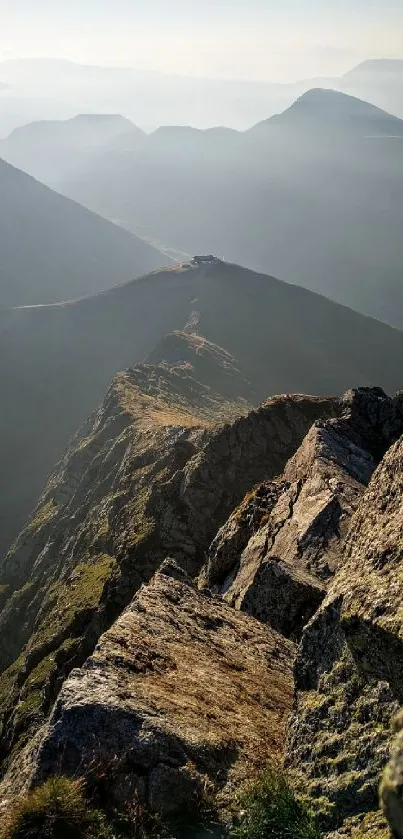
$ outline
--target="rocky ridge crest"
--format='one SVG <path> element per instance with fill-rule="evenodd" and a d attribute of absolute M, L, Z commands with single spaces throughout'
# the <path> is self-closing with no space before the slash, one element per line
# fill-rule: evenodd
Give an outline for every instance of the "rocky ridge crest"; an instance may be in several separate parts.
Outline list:
<path fill-rule="evenodd" d="M 149 809 L 170 814 L 211 795 L 222 818 L 227 818 L 239 787 L 282 754 L 296 790 L 312 806 L 324 835 L 386 837 L 388 828 L 378 809 L 378 783 L 384 770 L 383 808 L 394 827 L 400 799 L 400 739 L 386 770 L 392 738 L 391 720 L 402 704 L 401 673 L 402 650 L 400 565 L 401 555 L 403 415 L 401 397 L 391 398 L 375 387 L 350 391 L 341 399 L 284 395 L 271 398 L 258 409 L 247 411 L 247 400 L 231 402 L 225 384 L 239 373 L 233 358 L 194 336 L 183 343 L 198 359 L 180 357 L 177 335 L 171 336 L 171 362 L 142 365 L 116 377 L 100 410 L 88 421 L 53 474 L 29 523 L 1 565 L 0 660 L 2 795 L 33 786 L 55 772 L 72 774 L 99 761 L 111 768 L 110 794 L 118 803 L 136 794 Z M 209 383 L 216 364 L 215 389 Z"/>
<path fill-rule="evenodd" d="M 26 767 L 32 774 L 26 778 L 29 784 L 41 782 L 58 767 L 58 771 L 74 776 L 79 772 L 89 774 L 101 766 L 108 771 L 110 795 L 118 801 L 129 794 L 139 796 L 151 810 L 167 815 L 198 806 L 206 793 L 213 795 L 219 807 L 229 809 L 238 786 L 266 761 L 280 756 L 284 737 L 285 723 L 292 703 L 292 671 L 293 645 L 272 630 L 205 593 L 198 593 L 185 573 L 171 560 L 166 560 L 148 586 L 143 586 L 123 614 L 102 637 L 93 654 L 81 669 L 74 670 L 64 684 L 48 724 L 43 731 L 33 759 L 26 755 Z"/>
<path fill-rule="evenodd" d="M 394 403 L 380 390 L 363 388 L 346 394 L 340 402 L 338 416 L 315 422 L 297 452 L 287 464 L 280 478 L 262 485 L 248 495 L 219 532 L 210 547 L 208 561 L 200 576 L 201 585 L 212 589 L 232 605 L 268 623 L 287 637 L 299 638 L 303 629 L 322 601 L 340 560 L 341 545 L 348 532 L 351 518 L 357 507 L 381 456 L 395 438 L 401 426 L 400 403 Z"/>
<path fill-rule="evenodd" d="M 334 414 L 339 401 L 324 397 L 284 396 L 270 398 L 262 407 L 239 417 L 246 405 L 210 388 L 201 375 L 199 357 L 191 370 L 188 363 L 141 365 L 116 377 L 103 404 L 80 431 L 50 479 L 29 522 L 1 564 L 0 641 L 0 747 L 5 763 L 28 741 L 46 719 L 70 670 L 84 664 L 100 637 L 122 613 L 143 583 L 147 583 L 168 554 L 193 577 L 202 568 L 209 542 L 251 485 L 280 473 L 317 416 Z M 204 363 L 210 367 L 223 357 L 219 349 L 203 343 Z M 217 370 L 216 381 L 237 374 L 225 353 L 225 370 Z M 226 417 L 239 415 L 231 424 L 215 424 L 221 407 Z"/>

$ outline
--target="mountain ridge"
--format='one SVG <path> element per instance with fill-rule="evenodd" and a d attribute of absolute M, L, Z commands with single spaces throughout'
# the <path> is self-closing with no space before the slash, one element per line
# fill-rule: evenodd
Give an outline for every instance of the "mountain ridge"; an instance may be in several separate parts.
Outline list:
<path fill-rule="evenodd" d="M 345 116 L 352 117 L 370 117 L 384 120 L 388 119 L 392 125 L 397 125 L 403 132 L 403 121 L 379 107 L 357 97 L 346 93 L 328 88 L 312 88 L 304 93 L 285 111 L 280 115 L 273 116 L 266 121 L 266 125 L 278 123 L 300 112 L 304 108 L 309 107 L 309 117 L 318 116 L 325 117 L 335 123 Z"/>
<path fill-rule="evenodd" d="M 374 70 L 380 72 L 388 72 L 396 70 L 403 72 L 403 59 L 381 59 L 368 59 L 360 63 L 350 70 L 344 75 L 344 78 L 363 71 L 364 72 Z"/>
<path fill-rule="evenodd" d="M 304 98 L 281 116 L 271 118 L 244 133 L 219 129 L 206 132 L 183 127 L 162 129 L 146 137 L 141 147 L 108 153 L 75 178 L 61 179 L 58 188 L 109 218 L 118 219 L 130 229 L 179 253 L 219 253 L 231 262 L 244 265 L 319 292 L 361 312 L 402 327 L 400 268 L 403 256 L 399 224 L 403 204 L 401 155 L 402 151 L 403 121 L 341 93 L 323 94 L 333 101 L 328 107 L 310 106 Z M 343 107 L 335 109 L 333 96 Z M 212 218 L 211 205 L 216 206 L 216 217 Z"/>
<path fill-rule="evenodd" d="M 334 303 L 321 296 L 243 268 L 219 261 L 199 267 L 183 262 L 81 301 L 33 308 L 0 309 L 0 384 L 5 412 L 0 420 L 2 495 L 1 533 L 3 547 L 15 535 L 38 495 L 48 473 L 77 428 L 95 408 L 116 372 L 145 360 L 163 338 L 176 330 L 194 333 L 230 354 L 239 373 L 219 378 L 220 389 L 227 382 L 226 399 L 242 396 L 248 404 L 258 404 L 271 392 L 341 392 L 358 379 L 369 385 L 379 381 L 391 392 L 399 386 L 403 346 L 403 333 Z M 189 351 L 188 337 L 180 344 L 185 361 Z M 35 411 L 34 422 L 26 406 Z"/>
<path fill-rule="evenodd" d="M 14 754 L 38 728 L 70 667 L 79 666 L 93 649 L 101 631 L 107 628 L 143 583 L 149 581 L 168 552 L 186 566 L 192 577 L 201 567 L 207 545 L 233 505 L 239 502 L 249 486 L 268 474 L 274 476 L 297 447 L 315 417 L 334 414 L 339 400 L 330 397 L 280 396 L 271 398 L 255 410 L 233 402 L 233 415 L 220 416 L 218 406 L 228 404 L 210 388 L 211 370 L 189 369 L 188 364 L 175 369 L 143 364 L 115 377 L 102 404 L 79 431 L 50 478 L 31 518 L 1 564 L 0 621 L 4 643 L 0 643 L 0 701 L 3 723 L 2 754 Z M 23 654 L 25 662 L 24 686 L 15 677 L 14 660 Z M 24 620 L 16 624 L 13 603 L 24 610 Z M 210 358 L 221 377 L 219 348 Z M 50 663 L 50 671 L 38 684 L 35 673 L 47 671 Z M 173 377 L 186 386 L 172 389 Z M 199 347 L 192 342 L 189 347 L 197 357 Z M 198 378 L 186 387 L 192 373 Z M 202 397 L 198 406 L 198 386 Z"/>
<path fill-rule="evenodd" d="M 76 110 L 94 110 L 94 103 L 98 104 L 98 110 L 116 110 L 116 100 L 120 103 L 119 109 L 146 126 L 153 126 L 169 121 L 184 123 L 196 121 L 202 127 L 217 123 L 219 114 L 225 114 L 220 120 L 239 128 L 244 128 L 288 106 L 296 96 L 311 86 L 328 86 L 338 89 L 350 86 L 349 73 L 354 74 L 355 68 L 343 75 L 296 80 L 292 82 L 276 83 L 264 80 L 189 78 L 184 76 L 136 70 L 132 67 L 109 67 L 80 65 L 73 62 L 33 59 L 27 60 L 3 62 L 0 66 L 5 81 L 13 85 L 20 95 L 34 95 L 39 82 L 47 94 L 48 99 L 57 98 L 57 83 L 62 77 L 64 85 L 70 86 L 69 103 L 77 101 Z M 358 80 L 353 81 L 359 95 L 388 110 L 388 105 L 393 104 L 392 110 L 403 116 L 399 94 L 395 95 L 384 85 L 374 82 L 369 83 L 358 74 Z M 211 100 L 207 118 L 201 122 L 200 115 L 203 95 Z M 109 79 L 114 95 L 105 95 L 105 79 Z M 53 105 L 53 111 L 58 116 L 64 104 Z M 241 98 L 243 105 L 241 113 L 235 111 L 235 102 L 239 103 Z M 386 64 L 391 67 L 392 61 L 376 61 L 376 68 Z M 164 89 L 166 104 L 158 94 L 158 90 Z M 77 90 L 77 83 L 80 79 L 83 90 Z M 132 103 L 137 100 L 137 110 L 135 114 Z M 371 75 L 379 78 L 382 74 L 378 71 Z M 20 122 L 27 121 L 22 113 Z M 393 80 L 393 72 L 388 74 Z"/>

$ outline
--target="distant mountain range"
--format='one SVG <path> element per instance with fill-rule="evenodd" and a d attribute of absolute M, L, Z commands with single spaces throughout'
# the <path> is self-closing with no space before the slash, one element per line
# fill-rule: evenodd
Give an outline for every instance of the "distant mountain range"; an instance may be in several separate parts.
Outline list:
<path fill-rule="evenodd" d="M 345 74 L 341 80 L 341 90 L 367 100 L 403 118 L 403 59 L 375 59 L 365 61 Z"/>
<path fill-rule="evenodd" d="M 137 237 L 84 208 L 75 202 L 58 194 L 0 159 L 0 306 L 47 303 L 80 297 L 100 291 L 117 283 L 126 281 L 167 262 L 167 257 Z"/>
<path fill-rule="evenodd" d="M 381 384 L 390 392 L 400 387 L 403 362 L 403 333 L 298 287 L 217 260 L 201 266 L 179 264 L 98 295 L 71 303 L 0 310 L 0 391 L 3 399 L 0 420 L 0 531 L 3 549 L 18 531 L 34 503 L 47 476 L 75 431 L 100 401 L 114 373 L 147 358 L 166 363 L 175 381 L 175 366 L 179 364 L 187 388 L 197 395 L 190 365 L 196 351 L 198 375 L 211 389 L 217 422 L 223 410 L 216 393 L 226 402 L 255 406 L 271 394 L 281 392 L 339 393 L 358 381 L 363 385 Z M 156 345 L 170 332 L 179 330 L 186 338 L 172 337 L 155 351 Z M 204 340 L 219 347 L 210 366 L 211 352 Z"/>
<path fill-rule="evenodd" d="M 283 113 L 263 121 L 244 133 L 220 127 L 203 131 L 188 127 L 163 127 L 147 136 L 121 118 L 94 119 L 92 145 L 82 139 L 88 135 L 87 118 L 18 129 L 3 145 L 2 152 L 10 160 L 44 178 L 54 187 L 109 219 L 174 253 L 216 252 L 227 259 L 318 291 L 341 303 L 398 326 L 403 326 L 403 288 L 401 280 L 403 253 L 401 222 L 403 215 L 403 121 L 370 104 L 333 90 L 314 89 L 304 94 Z"/>
<path fill-rule="evenodd" d="M 303 79 L 290 84 L 282 84 L 241 80 L 199 79 L 154 72 L 141 71 L 128 67 L 85 66 L 62 60 L 43 59 L 6 60 L 0 63 L 0 81 L 7 83 L 8 89 L 3 92 L 0 111 L 0 136 L 4 136 L 14 128 L 33 120 L 66 118 L 82 112 L 121 113 L 148 130 L 165 123 L 190 124 L 203 128 L 221 124 L 244 130 L 254 123 L 284 110 L 300 95 L 312 87 L 327 87 L 350 93 L 403 117 L 403 61 L 378 60 L 361 64 L 342 77 Z"/>
<path fill-rule="evenodd" d="M 124 150 L 127 146 L 134 149 L 137 144 L 146 138 L 145 134 L 131 122 L 119 114 L 83 114 L 67 120 L 37 121 L 15 129 L 8 138 L 0 142 L 0 153 L 8 162 L 50 185 L 59 183 L 61 170 L 65 178 L 76 175 L 81 170 L 85 171 L 98 153 L 104 153 L 110 150 Z"/>

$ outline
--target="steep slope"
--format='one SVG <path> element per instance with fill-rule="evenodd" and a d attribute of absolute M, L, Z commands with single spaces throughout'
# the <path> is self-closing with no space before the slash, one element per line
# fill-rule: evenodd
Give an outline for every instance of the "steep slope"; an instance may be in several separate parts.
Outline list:
<path fill-rule="evenodd" d="M 340 547 L 348 532 L 351 518 L 381 457 L 403 429 L 400 399 L 392 400 L 380 390 L 363 388 L 347 393 L 340 402 L 340 415 L 327 421 L 319 420 L 312 427 L 299 450 L 287 465 L 281 477 L 271 483 L 266 483 L 248 496 L 218 533 L 209 550 L 208 562 L 201 576 L 202 586 L 211 588 L 222 596 L 228 603 L 268 624 L 287 637 L 299 638 L 302 630 L 319 606 L 339 564 Z"/>
<path fill-rule="evenodd" d="M 193 575 L 200 570 L 210 540 L 252 484 L 280 473 L 316 418 L 334 414 L 338 400 L 322 397 L 273 397 L 259 409 L 222 427 L 215 424 L 218 417 L 231 415 L 228 401 L 202 381 L 196 382 L 187 364 L 171 368 L 142 365 L 116 377 L 100 410 L 87 422 L 52 475 L 32 516 L 1 565 L 0 660 L 1 754 L 5 757 L 27 742 L 46 717 L 66 675 L 90 656 L 101 633 L 118 617 L 143 582 L 147 582 L 168 554 Z M 232 404 L 233 415 L 246 410 L 246 404 Z"/>
<path fill-rule="evenodd" d="M 51 477 L 33 515 L 0 566 L 0 790 L 4 803 L 54 774 L 84 775 L 89 789 L 107 797 L 109 804 L 123 809 L 135 800 L 165 818 L 215 806 L 221 819 L 241 818 L 236 795 L 240 786 L 286 752 L 286 769 L 298 795 L 313 809 L 322 836 L 387 839 L 387 824 L 378 808 L 378 787 L 382 772 L 381 800 L 396 834 L 400 835 L 401 785 L 401 734 L 387 766 L 393 736 L 392 718 L 402 705 L 401 547 L 403 394 L 390 398 L 378 388 L 358 388 L 340 399 L 297 395 L 274 397 L 248 413 L 245 399 L 232 404 L 221 390 L 249 386 L 231 354 L 196 334 L 173 333 L 161 345 L 171 362 L 155 360 L 116 376 L 102 406 L 80 431 Z M 260 570 L 270 565 L 271 577 L 249 571 L 257 558 L 240 554 L 250 539 L 260 541 Z M 202 574 L 203 592 L 190 581 L 201 570 L 212 538 L 209 561 Z M 293 677 L 296 691 L 285 742 L 285 724 L 292 705 Z M 288 636 L 301 637 L 298 651 Z M 217 415 L 231 422 L 216 426 Z M 219 588 L 229 571 L 229 585 Z M 245 584 L 254 597 L 244 597 Z M 237 597 L 228 596 L 235 584 Z"/>
<path fill-rule="evenodd" d="M 216 382 L 236 375 L 233 360 L 218 347 L 207 344 L 197 380 L 190 373 L 190 361 L 178 361 L 180 337 L 177 333 L 165 342 L 176 362 L 139 366 L 116 377 L 100 410 L 82 429 L 50 479 L 38 507 L 0 568 L 0 726 L 1 796 L 7 800 L 57 773 L 85 777 L 90 789 L 100 785 L 110 804 L 124 809 L 134 798 L 165 818 L 214 807 L 225 822 L 237 813 L 237 790 L 283 753 L 286 721 L 292 706 L 293 658 L 296 691 L 286 745 L 286 767 L 297 791 L 314 810 L 322 835 L 387 839 L 387 825 L 378 808 L 378 783 L 387 764 L 392 735 L 391 720 L 401 704 L 401 560 L 402 444 L 403 412 L 401 393 L 391 400 L 378 388 L 353 390 L 340 399 L 288 396 L 272 398 L 258 409 L 219 428 L 212 423 L 220 407 L 227 414 L 230 404 L 216 391 L 207 392 L 202 372 L 217 366 Z M 201 568 L 210 539 L 227 549 L 243 539 L 223 523 L 232 510 L 231 521 L 251 532 L 271 525 L 277 546 L 269 561 L 285 567 L 294 584 L 287 588 L 282 574 L 251 582 L 267 609 L 264 613 L 208 591 L 197 591 L 191 579 Z M 282 599 L 286 590 L 289 617 L 294 614 L 305 574 L 310 574 L 323 601 L 303 631 L 299 649 L 285 635 L 289 634 Z M 401 742 L 397 741 L 380 790 L 385 811 L 399 836 Z M 288 518 L 276 532 L 275 508 L 296 482 L 298 498 L 287 502 Z M 212 556 L 204 575 L 210 586 L 223 570 Z M 238 507 L 246 489 L 261 484 Z M 196 338 L 184 343 L 190 356 Z"/>
<path fill-rule="evenodd" d="M 287 112 L 245 132 L 202 132 L 180 127 L 155 132 L 139 150 L 105 155 L 77 178 L 59 182 L 59 189 L 110 219 L 118 219 L 137 234 L 183 253 L 218 253 L 225 258 L 325 294 L 339 302 L 401 327 L 403 306 L 400 266 L 403 260 L 400 220 L 403 214 L 403 122 L 372 106 L 340 92 L 316 90 L 304 94 Z"/>
<path fill-rule="evenodd" d="M 360 823 L 368 828 L 372 820 L 375 826 L 371 835 L 382 835 L 378 815 L 371 815 L 378 809 L 378 787 L 381 774 L 386 764 L 392 735 L 392 718 L 402 703 L 401 538 L 402 506 L 402 437 L 387 453 L 374 475 L 353 519 L 336 576 L 321 608 L 304 630 L 295 668 L 297 695 L 288 737 L 288 763 L 296 772 L 304 792 L 314 801 L 325 830 L 343 828 L 348 833 Z M 393 817 L 393 789 L 386 776 L 383 797 L 387 812 Z"/>
<path fill-rule="evenodd" d="M 287 392 L 340 393 L 358 381 L 367 386 L 379 383 L 391 393 L 400 385 L 403 354 L 403 334 L 378 322 L 366 318 L 297 287 L 220 261 L 199 267 L 182 264 L 94 297 L 65 305 L 0 310 L 0 385 L 4 409 L 0 417 L 0 530 L 3 549 L 18 532 L 36 500 L 53 465 L 60 458 L 68 440 L 102 398 L 113 374 L 143 359 L 168 332 L 183 329 L 221 347 L 236 360 L 231 364 L 241 371 L 232 385 L 230 372 L 216 384 L 221 393 L 224 386 L 227 400 L 241 397 L 255 406 L 271 393 Z M 198 342 L 196 358 L 200 364 L 204 357 Z M 185 362 L 190 347 L 181 342 Z M 160 360 L 170 351 L 166 345 L 161 349 Z M 219 369 L 225 367 L 225 352 Z M 206 384 L 214 386 L 213 377 Z"/>
<path fill-rule="evenodd" d="M 0 246 L 1 254 L 0 279 L 0 306 L 7 306 L 46 303 L 65 300 L 98 292 L 119 282 L 126 281 L 167 262 L 167 258 L 137 237 L 97 216 L 76 203 L 52 191 L 25 174 L 0 160 Z"/>

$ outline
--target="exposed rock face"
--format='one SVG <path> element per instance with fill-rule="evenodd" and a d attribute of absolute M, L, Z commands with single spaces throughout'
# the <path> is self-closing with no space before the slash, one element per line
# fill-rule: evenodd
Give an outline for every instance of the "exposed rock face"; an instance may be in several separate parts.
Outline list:
<path fill-rule="evenodd" d="M 168 553 L 181 563 L 191 575 L 198 573 L 205 559 L 205 551 L 220 526 L 253 484 L 280 473 L 316 418 L 334 414 L 338 400 L 316 397 L 288 396 L 272 398 L 259 409 L 220 428 L 214 422 L 238 414 L 247 406 L 243 399 L 230 403 L 226 395 L 207 386 L 200 369 L 207 365 L 210 378 L 214 359 L 226 368 L 216 375 L 217 384 L 237 375 L 229 355 L 204 342 L 201 348 L 193 335 L 198 359 L 195 368 L 187 363 L 144 365 L 117 376 L 99 412 L 88 421 L 53 474 L 31 519 L 0 567 L 0 676 L 1 754 L 6 757 L 31 737 L 47 716 L 70 669 L 83 664 L 101 635 L 121 613 L 143 582 L 148 582 Z"/>
<path fill-rule="evenodd" d="M 358 839 L 386 836 L 387 827 L 378 810 L 378 782 L 389 756 L 392 718 L 403 703 L 402 554 L 403 468 L 403 417 L 401 397 L 390 399 L 379 388 L 350 391 L 341 399 L 280 395 L 248 413 L 246 398 L 230 401 L 234 380 L 240 375 L 247 394 L 248 385 L 229 354 L 192 333 L 168 336 L 169 361 L 140 366 L 116 377 L 101 408 L 78 435 L 51 478 L 32 518 L 1 566 L 0 611 L 0 755 L 3 773 L 0 797 L 37 783 L 53 772 L 86 773 L 105 766 L 117 804 L 136 795 L 152 810 L 167 814 L 196 806 L 211 793 L 224 814 L 241 783 L 282 753 L 286 719 L 291 708 L 294 676 L 296 692 L 288 728 L 286 761 L 298 789 L 310 800 L 325 833 Z M 399 837 L 403 746 L 400 733 L 382 788 L 384 810 Z M 301 639 L 294 668 L 295 640 Z M 199 591 L 190 580 L 199 573 Z"/>
<path fill-rule="evenodd" d="M 241 555 L 251 538 L 262 526 L 268 520 L 269 516 L 279 497 L 286 487 L 286 483 L 278 480 L 264 482 L 249 492 L 217 534 L 209 548 L 208 555 L 208 560 L 201 572 L 199 580 L 200 587 L 209 588 L 216 593 L 220 593 L 227 579 L 233 577 L 234 570 L 238 569 Z"/>
<path fill-rule="evenodd" d="M 38 750 L 26 764 L 28 783 L 37 783 L 56 771 L 73 774 L 113 767 L 108 776 L 108 791 L 118 799 L 135 791 L 150 808 L 165 815 L 197 806 L 205 792 L 217 794 L 220 808 L 231 803 L 235 787 L 258 771 L 269 759 L 278 757 L 282 748 L 285 722 L 292 703 L 292 678 L 293 644 L 255 620 L 234 610 L 217 598 L 196 591 L 189 579 L 172 561 L 167 559 L 148 587 L 142 587 L 129 607 L 101 639 L 94 653 L 80 670 L 74 670 L 63 686 Z"/>
<path fill-rule="evenodd" d="M 394 741 L 390 760 L 384 772 L 380 788 L 380 798 L 384 814 L 387 818 L 393 835 L 399 839 L 403 836 L 403 722 L 403 714 L 401 710 L 394 722 L 397 735 Z"/>
<path fill-rule="evenodd" d="M 399 439 L 389 450 L 375 473 L 352 521 L 339 568 L 324 603 L 304 631 L 295 668 L 297 696 L 288 736 L 288 763 L 300 777 L 301 788 L 312 799 L 326 829 L 339 828 L 350 819 L 377 809 L 379 779 L 388 758 L 391 733 L 391 720 L 403 700 L 402 679 L 403 645 L 402 599 L 403 594 L 402 553 L 403 490 L 403 439 Z M 383 788 L 384 807 L 395 827 L 396 808 L 400 792 L 398 778 L 399 743 L 391 764 L 389 779 Z M 377 452 L 380 437 L 373 440 Z"/>
<path fill-rule="evenodd" d="M 346 394 L 340 402 L 340 417 L 315 422 L 296 455 L 287 464 L 281 479 L 261 487 L 236 510 L 210 547 L 208 563 L 201 576 L 202 584 L 219 592 L 232 605 L 268 623 L 288 637 L 297 637 L 320 604 L 338 565 L 341 544 L 346 534 L 353 514 L 380 458 L 402 426 L 398 403 L 390 399 L 380 390 L 363 388 Z"/>

